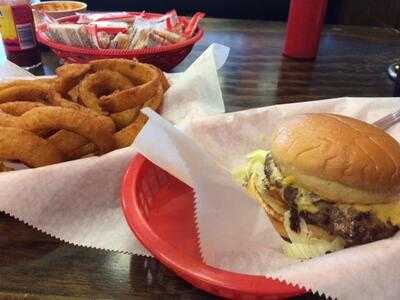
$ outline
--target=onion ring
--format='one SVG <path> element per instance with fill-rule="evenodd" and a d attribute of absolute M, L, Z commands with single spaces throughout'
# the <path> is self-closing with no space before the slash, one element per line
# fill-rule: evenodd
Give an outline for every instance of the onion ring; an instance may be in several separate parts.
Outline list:
<path fill-rule="evenodd" d="M 117 146 L 117 148 L 122 148 L 130 146 L 133 142 L 137 135 L 143 127 L 145 124 L 147 120 L 147 116 L 143 115 L 145 114 L 140 113 L 137 119 L 131 124 L 123 129 L 119 131 L 114 135 Z"/>
<path fill-rule="evenodd" d="M 111 70 L 116 71 L 127 77 L 136 85 L 140 85 L 146 82 L 150 81 L 156 77 L 160 79 L 162 84 L 165 92 L 169 88 L 169 84 L 164 74 L 161 70 L 154 66 L 149 64 L 140 63 L 135 59 L 130 60 L 126 59 L 104 59 L 102 60 L 94 60 L 90 62 L 91 67 L 93 71 L 106 70 Z M 153 73 L 155 72 L 159 75 L 157 76 Z"/>
<path fill-rule="evenodd" d="M 137 80 L 140 79 L 140 76 L 132 74 L 132 71 L 139 62 L 135 59 L 130 60 L 128 59 L 101 59 L 99 60 L 94 60 L 89 62 L 91 70 L 95 72 L 103 70 L 109 70 L 118 72 L 123 75 L 130 79 L 131 82 L 135 85 L 143 83 Z"/>
<path fill-rule="evenodd" d="M 164 91 L 170 86 L 164 75 L 159 69 L 151 65 L 122 59 L 92 61 L 91 64 L 93 70 L 101 70 L 107 68 L 118 71 L 119 72 L 130 79 L 136 86 L 130 89 L 114 93 L 110 95 L 101 97 L 100 100 L 100 106 L 111 113 L 117 113 L 134 107 L 143 105 L 147 100 L 153 96 L 156 92 L 160 83 L 162 84 Z"/>
<path fill-rule="evenodd" d="M 89 75 L 84 78 L 81 83 L 79 88 L 80 94 L 80 99 L 85 106 L 97 112 L 102 112 L 102 110 L 98 103 L 98 97 L 106 94 L 110 94 L 117 90 L 124 90 L 133 87 L 133 85 L 128 78 L 124 76 L 117 72 L 108 70 L 102 70 Z"/>
<path fill-rule="evenodd" d="M 53 145 L 44 139 L 28 131 L 18 128 L 4 127 L 0 127 L 0 160 L 18 160 L 30 167 L 39 167 L 62 162 L 64 158 L 61 152 Z"/>
<path fill-rule="evenodd" d="M 0 103 L 3 103 L 13 101 L 24 101 L 43 102 L 47 102 L 49 94 L 49 86 L 47 87 L 40 85 L 34 84 L 29 85 L 18 85 L 5 88 L 0 91 Z"/>
<path fill-rule="evenodd" d="M 129 125 L 115 133 L 114 136 L 117 148 L 122 148 L 130 146 L 133 142 L 137 135 L 143 127 L 148 119 L 146 115 L 139 113 L 138 117 Z M 158 110 L 162 104 L 163 96 L 163 89 L 160 84 L 155 95 L 146 102 L 142 107 L 148 107 L 154 110 Z M 74 158 L 78 158 L 89 154 L 94 151 L 94 144 L 88 144 L 79 148 L 70 155 Z"/>
<path fill-rule="evenodd" d="M 38 107 L 31 110 L 18 117 L 11 116 L 4 113 L 0 113 L 0 126 L 7 127 L 15 127 L 27 130 L 38 134 L 42 134 L 49 131 L 47 130 L 64 129 L 73 132 L 84 137 L 95 144 L 100 155 L 115 149 L 115 145 L 113 137 L 115 126 L 110 118 L 103 116 L 72 109 L 58 107 L 46 106 L 44 107 Z"/>
<path fill-rule="evenodd" d="M 95 112 L 89 109 L 84 106 L 74 102 L 68 100 L 62 97 L 61 94 L 54 89 L 51 89 L 49 93 L 49 103 L 55 106 L 57 106 L 78 110 L 88 111 L 95 113 Z"/>
<path fill-rule="evenodd" d="M 79 102 L 80 96 L 80 92 L 79 90 L 80 86 L 78 83 L 77 85 L 67 92 L 67 94 L 72 101 L 76 103 Z"/>
<path fill-rule="evenodd" d="M 64 129 L 73 132 L 82 136 L 93 142 L 97 147 L 100 155 L 101 154 L 114 150 L 115 146 L 112 136 L 115 129 L 115 125 L 110 118 L 104 116 L 92 114 L 77 110 L 58 107 L 52 107 L 48 106 L 44 107 L 35 108 L 18 117 L 17 127 L 25 129 L 34 132 L 40 132 L 47 129 Z"/>
<path fill-rule="evenodd" d="M 18 119 L 20 117 L 10 115 L 5 113 L 6 112 L 0 111 L 0 126 L 3 127 L 17 127 Z"/>
<path fill-rule="evenodd" d="M 1 110 L 0 113 L 0 126 L 3 127 L 10 127 L 21 128 L 20 124 L 19 124 L 22 115 L 20 116 L 16 116 L 9 114 L 8 114 Z M 49 129 L 44 129 L 46 130 L 41 130 L 35 133 L 38 135 L 42 137 L 44 137 L 49 131 Z"/>
<path fill-rule="evenodd" d="M 44 103 L 38 102 L 17 101 L 13 102 L 8 102 L 0 104 L 0 110 L 7 114 L 9 114 L 15 116 L 19 116 L 32 109 L 36 107 L 42 107 L 46 105 Z"/>
<path fill-rule="evenodd" d="M 135 86 L 142 85 L 151 81 L 158 80 L 160 76 L 158 69 L 151 65 L 143 63 L 139 63 L 137 60 L 117 59 L 105 59 L 103 60 L 95 60 L 90 62 L 91 67 L 93 71 L 110 70 L 118 72 L 128 78 Z"/>
<path fill-rule="evenodd" d="M 62 129 L 50 136 L 47 140 L 58 148 L 64 155 L 68 159 L 72 159 L 74 156 L 70 154 L 90 142 L 88 139 L 80 135 L 70 131 Z M 96 146 L 93 144 L 94 148 Z M 95 148 L 93 152 L 97 149 Z"/>
<path fill-rule="evenodd" d="M 96 147 L 93 143 L 89 143 L 87 144 L 82 146 L 73 151 L 69 154 L 69 158 L 72 159 L 78 159 L 87 156 L 91 154 L 96 153 Z"/>
<path fill-rule="evenodd" d="M 118 113 L 114 113 L 110 115 L 116 126 L 116 129 L 119 130 L 131 124 L 135 119 L 138 116 L 140 109 L 139 107 L 135 107 Z M 1 110 L 1 106 L 0 104 L 0 108 Z"/>
<path fill-rule="evenodd" d="M 160 80 L 163 88 L 164 92 L 170 87 L 170 85 L 166 77 L 165 76 L 165 75 L 161 70 L 156 67 L 152 65 L 147 65 L 156 70 L 159 75 Z"/>
<path fill-rule="evenodd" d="M 86 64 L 66 64 L 56 69 L 56 73 L 58 77 L 54 84 L 56 91 L 62 95 L 64 95 L 71 89 L 79 83 L 90 70 L 90 65 Z"/>
<path fill-rule="evenodd" d="M 0 84 L 0 90 L 3 90 L 7 88 L 19 86 L 31 86 L 33 85 L 48 89 L 55 79 L 53 78 L 47 79 L 49 78 L 43 79 L 44 78 L 40 79 L 34 79 L 30 80 L 26 79 L 16 80 L 11 81 Z"/>
<path fill-rule="evenodd" d="M 121 130 L 114 134 L 114 137 L 116 142 L 117 148 L 123 148 L 131 145 L 138 134 L 145 124 L 148 118 L 144 114 L 140 113 L 137 119 L 130 125 Z M 144 104 L 143 107 L 148 107 L 154 110 L 158 110 L 162 104 L 163 96 L 163 89 L 161 85 L 160 85 L 155 95 Z"/>
<path fill-rule="evenodd" d="M 136 87 L 126 90 L 114 93 L 110 95 L 101 97 L 99 103 L 101 107 L 108 111 L 112 113 L 116 113 L 124 111 L 138 106 L 142 106 L 145 102 L 155 94 L 155 88 L 148 88 L 148 86 L 141 85 Z M 156 84 L 160 84 L 158 81 Z"/>
<path fill-rule="evenodd" d="M 110 112 L 115 113 L 123 111 L 134 107 L 143 105 L 147 100 L 156 94 L 158 87 L 162 82 L 158 70 L 147 64 L 136 63 L 136 64 L 131 65 L 131 79 L 135 77 L 134 81 L 140 82 L 140 84 L 132 88 L 117 92 L 110 95 L 101 97 L 99 103 L 101 107 Z"/>

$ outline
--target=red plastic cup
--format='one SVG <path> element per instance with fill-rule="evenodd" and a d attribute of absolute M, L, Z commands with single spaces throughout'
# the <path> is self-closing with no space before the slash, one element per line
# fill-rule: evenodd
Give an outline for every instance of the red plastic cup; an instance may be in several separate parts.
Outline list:
<path fill-rule="evenodd" d="M 313 59 L 317 56 L 322 28 L 323 28 L 327 4 L 327 0 L 292 0 L 291 2 L 287 26 L 286 39 L 283 54 L 288 57 L 298 59 Z"/>

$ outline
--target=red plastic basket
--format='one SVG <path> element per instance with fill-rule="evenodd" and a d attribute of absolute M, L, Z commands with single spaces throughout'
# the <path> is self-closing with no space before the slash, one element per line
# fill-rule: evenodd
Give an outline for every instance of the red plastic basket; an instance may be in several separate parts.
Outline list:
<path fill-rule="evenodd" d="M 142 156 L 137 154 L 131 162 L 123 180 L 121 201 L 127 222 L 136 236 L 147 249 L 161 262 L 181 277 L 193 285 L 210 293 L 227 298 L 236 299 L 280 299 L 302 294 L 307 291 L 261 276 L 256 276 L 234 273 L 211 267 L 204 263 L 199 252 L 194 213 L 194 197 L 192 189 Z"/>
<path fill-rule="evenodd" d="M 143 49 L 131 50 L 109 49 L 91 49 L 69 46 L 52 41 L 46 36 L 43 27 L 38 27 L 37 34 L 37 38 L 39 42 L 48 46 L 59 58 L 64 60 L 67 63 L 85 63 L 91 60 L 106 58 L 125 58 L 129 59 L 136 58 L 140 61 L 145 63 L 149 63 L 154 65 L 165 71 L 169 71 L 181 62 L 191 51 L 195 43 L 199 41 L 205 32 L 199 27 L 197 29 L 193 37 L 184 41 L 171 45 Z M 61 18 L 58 21 L 62 23 L 75 23 L 78 19 L 78 15 Z M 148 13 L 144 16 L 151 17 L 156 17 L 161 16 L 160 14 Z"/>

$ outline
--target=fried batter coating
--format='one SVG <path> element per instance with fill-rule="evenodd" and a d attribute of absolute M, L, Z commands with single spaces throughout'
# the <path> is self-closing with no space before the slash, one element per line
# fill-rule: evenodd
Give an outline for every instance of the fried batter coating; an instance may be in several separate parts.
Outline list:
<path fill-rule="evenodd" d="M 46 140 L 38 136 L 31 132 L 18 128 L 4 127 L 0 127 L 0 160 L 17 160 L 23 163 L 29 167 L 39 167 L 62 162 L 64 158 L 61 152 L 56 147 Z"/>

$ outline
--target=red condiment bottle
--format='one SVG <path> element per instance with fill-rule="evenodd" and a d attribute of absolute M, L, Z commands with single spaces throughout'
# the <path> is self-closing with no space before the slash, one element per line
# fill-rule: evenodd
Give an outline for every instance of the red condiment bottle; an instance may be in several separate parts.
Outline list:
<path fill-rule="evenodd" d="M 39 66 L 41 63 L 40 51 L 37 43 L 32 11 L 29 0 L 0 0 L 0 31 L 4 44 L 8 59 L 18 65 L 27 69 Z"/>
<path fill-rule="evenodd" d="M 297 59 L 313 59 L 317 56 L 322 28 L 323 28 L 327 4 L 327 0 L 291 0 L 286 32 L 286 38 L 283 53 L 286 56 Z"/>

